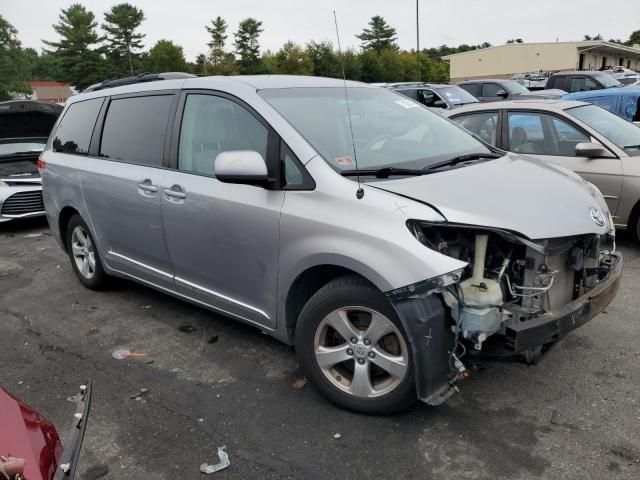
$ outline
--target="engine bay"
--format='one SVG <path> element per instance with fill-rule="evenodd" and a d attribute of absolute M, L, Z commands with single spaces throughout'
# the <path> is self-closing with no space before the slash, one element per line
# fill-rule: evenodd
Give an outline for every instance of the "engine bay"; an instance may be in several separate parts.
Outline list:
<path fill-rule="evenodd" d="M 454 329 L 477 350 L 481 350 L 483 343 L 493 334 L 504 334 L 509 326 L 524 322 L 570 303 L 597 285 L 598 281 L 606 275 L 608 268 L 603 262 L 602 239 L 599 235 L 588 235 L 531 241 L 510 232 L 466 226 L 447 226 L 414 222 L 408 226 L 419 241 L 429 248 L 442 254 L 467 262 L 469 266 L 463 271 L 458 282 L 447 286 L 443 291 L 443 298 L 450 311 Z"/>

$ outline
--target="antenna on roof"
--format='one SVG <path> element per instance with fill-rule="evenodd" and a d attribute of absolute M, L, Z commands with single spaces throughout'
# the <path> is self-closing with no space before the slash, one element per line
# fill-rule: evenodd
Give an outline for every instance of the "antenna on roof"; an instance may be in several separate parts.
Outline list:
<path fill-rule="evenodd" d="M 341 48 L 341 46 L 337 18 L 335 10 L 333 10 L 334 21 L 335 25 L 338 45 L 338 51 L 340 55 L 345 97 L 351 138 L 358 185 L 356 196 L 360 200 L 364 195 L 364 191 L 361 185 L 357 159 L 357 155 L 354 138 L 352 124 L 346 79 L 344 64 L 344 58 Z"/>

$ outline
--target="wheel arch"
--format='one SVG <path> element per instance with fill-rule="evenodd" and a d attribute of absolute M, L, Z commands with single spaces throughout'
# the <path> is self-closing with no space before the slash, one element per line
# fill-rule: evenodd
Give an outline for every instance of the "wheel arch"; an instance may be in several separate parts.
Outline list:
<path fill-rule="evenodd" d="M 353 268 L 353 266 L 348 267 L 335 263 L 325 263 L 309 266 L 297 274 L 289 284 L 286 290 L 286 296 L 284 300 L 284 322 L 288 339 L 292 342 L 294 338 L 296 325 L 300 314 L 303 308 L 308 301 L 318 290 L 331 281 L 337 278 L 348 275 L 356 275 L 362 278 L 378 289 L 382 292 L 388 290 L 386 283 L 366 269 Z"/>
<path fill-rule="evenodd" d="M 73 207 L 69 206 L 64 206 L 60 212 L 58 218 L 58 225 L 61 243 L 64 249 L 64 250 L 68 252 L 67 237 L 67 227 L 71 218 L 76 214 L 79 214 L 78 210 Z"/>

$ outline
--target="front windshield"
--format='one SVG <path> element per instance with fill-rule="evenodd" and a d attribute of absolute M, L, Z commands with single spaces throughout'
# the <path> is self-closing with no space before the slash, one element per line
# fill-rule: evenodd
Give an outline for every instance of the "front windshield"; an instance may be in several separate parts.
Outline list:
<path fill-rule="evenodd" d="M 511 94 L 516 95 L 528 94 L 531 92 L 527 88 L 523 86 L 519 83 L 515 81 L 509 80 L 503 82 L 503 85 L 509 90 Z"/>
<path fill-rule="evenodd" d="M 361 87 L 348 87 L 348 95 L 353 137 L 351 135 L 344 87 L 308 88 L 268 89 L 258 92 L 271 105 L 297 130 L 332 167 L 338 171 L 355 169 L 354 148 L 359 169 L 374 169 L 390 167 L 420 169 L 457 156 L 473 153 L 490 153 L 489 149 L 461 128 L 412 100 L 386 89 Z"/>
<path fill-rule="evenodd" d="M 475 103 L 479 102 L 476 98 L 469 93 L 463 89 L 457 86 L 449 86 L 447 87 L 440 87 L 436 89 L 437 93 L 446 98 L 449 103 L 455 105 L 461 105 L 471 103 Z"/>
<path fill-rule="evenodd" d="M 620 148 L 624 150 L 630 155 L 635 156 L 640 155 L 640 128 L 632 123 L 604 109 L 594 105 L 589 105 L 568 109 L 566 112 L 588 125 L 607 139 Z"/>
<path fill-rule="evenodd" d="M 620 82 L 614 78 L 610 75 L 605 73 L 598 72 L 593 75 L 594 78 L 602 84 L 604 88 L 619 87 L 621 86 Z"/>

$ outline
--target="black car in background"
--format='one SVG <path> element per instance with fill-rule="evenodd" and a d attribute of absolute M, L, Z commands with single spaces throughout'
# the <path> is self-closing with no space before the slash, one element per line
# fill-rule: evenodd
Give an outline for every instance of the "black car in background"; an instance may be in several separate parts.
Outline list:
<path fill-rule="evenodd" d="M 502 79 L 477 79 L 458 82 L 457 85 L 482 102 L 487 102 L 507 100 L 551 98 L 558 98 L 566 92 L 542 90 L 533 92 L 514 80 Z M 560 88 L 558 87 L 551 87 L 547 86 L 547 88 Z"/>
<path fill-rule="evenodd" d="M 430 108 L 452 109 L 464 105 L 475 103 L 479 103 L 477 99 L 456 85 L 415 82 L 409 82 L 407 83 L 395 83 L 377 84 L 418 101 L 424 105 Z"/>

